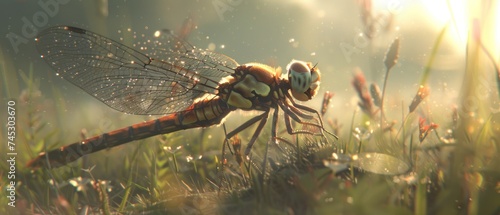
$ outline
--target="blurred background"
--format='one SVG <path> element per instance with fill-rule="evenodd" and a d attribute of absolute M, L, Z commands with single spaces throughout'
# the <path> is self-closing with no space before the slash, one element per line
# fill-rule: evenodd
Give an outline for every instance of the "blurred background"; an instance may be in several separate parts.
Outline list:
<path fill-rule="evenodd" d="M 215 0 L 205 1 L 109 1 L 105 0 L 85 1 L 70 0 L 60 1 L 55 0 L 45 4 L 34 1 L 5 1 L 1 3 L 3 22 L 0 34 L 4 36 L 0 43 L 4 72 L 8 74 L 9 84 L 21 83 L 18 71 L 28 71 L 31 65 L 37 69 L 33 76 L 40 81 L 40 89 L 47 95 L 49 87 L 58 86 L 69 104 L 68 111 L 75 115 L 89 102 L 98 103 L 70 84 L 56 77 L 47 65 L 40 59 L 33 42 L 36 31 L 55 25 L 70 25 L 87 29 L 117 40 L 125 37 L 124 43 L 133 43 L 124 35 L 128 30 L 152 38 L 155 31 L 168 29 L 180 34 L 186 34 L 189 42 L 201 48 L 207 48 L 228 55 L 240 63 L 257 62 L 284 67 L 293 58 L 317 63 L 323 75 L 321 90 L 336 93 L 332 103 L 332 113 L 339 117 L 351 115 L 342 113 L 357 107 L 357 99 L 350 82 L 355 66 L 364 71 L 368 81 L 381 85 L 385 74 L 383 59 L 390 44 L 397 37 L 401 39 L 400 60 L 392 72 L 387 88 L 392 100 L 399 105 L 402 99 L 408 101 L 412 98 L 439 32 L 448 24 L 447 29 L 434 62 L 431 83 L 434 96 L 439 96 L 442 107 L 447 109 L 457 96 L 457 92 L 464 74 L 468 23 L 466 0 L 446 1 L 419 1 L 397 0 L 373 1 L 318 1 L 308 0 L 276 1 Z M 16 97 L 15 87 L 9 90 L 1 89 L 2 98 Z M 310 104 L 319 106 L 321 99 L 317 98 Z M 27 27 L 33 24 L 35 28 Z"/>
<path fill-rule="evenodd" d="M 484 202 L 489 205 L 488 211 L 498 211 L 494 201 L 481 201 L 482 191 L 498 200 L 498 170 L 495 165 L 500 146 L 499 99 L 500 73 L 496 65 L 500 56 L 500 4 L 493 0 L 328 0 L 148 0 L 86 0 L 9 0 L 0 2 L 0 78 L 0 110 L 6 110 L 8 100 L 17 100 L 17 108 L 19 167 L 28 179 L 31 175 L 23 164 L 47 147 L 54 148 L 91 136 L 157 117 L 153 116 L 132 116 L 115 111 L 75 86 L 57 76 L 36 51 L 34 39 L 38 32 L 51 26 L 68 25 L 90 30 L 130 46 L 148 39 L 154 39 L 157 31 L 173 32 L 198 47 L 215 51 L 231 57 L 239 63 L 257 62 L 283 68 L 293 59 L 316 62 L 322 74 L 320 95 L 305 104 L 319 111 L 324 93 L 328 91 L 334 94 L 324 118 L 332 124 L 328 127 L 341 137 L 334 147 L 346 147 L 346 153 L 361 151 L 361 141 L 370 150 L 388 153 L 405 161 L 414 159 L 416 164 L 407 178 L 389 179 L 383 178 L 372 185 L 370 180 L 358 187 L 358 196 L 351 193 L 345 194 L 346 198 L 363 199 L 366 190 L 382 184 L 389 192 L 382 190 L 371 198 L 374 209 L 379 206 L 377 194 L 393 195 L 385 199 L 399 199 L 390 203 L 403 207 L 406 212 L 417 208 L 415 214 L 423 214 L 430 211 L 423 202 L 433 202 L 435 197 L 444 201 L 433 204 L 433 208 L 444 208 L 443 213 L 466 208 L 472 214 Z M 178 146 L 184 146 L 183 158 L 189 171 L 191 161 L 197 157 L 220 155 L 223 129 L 215 126 L 209 129 L 197 129 L 195 136 L 185 131 L 148 140 L 152 142 L 162 138 L 161 144 L 168 153 L 175 155 Z M 384 109 L 389 127 L 379 126 L 376 112 L 362 114 L 364 101 L 353 86 L 363 73 L 367 86 L 373 82 L 382 88 L 387 73 L 384 58 L 395 38 L 399 39 L 399 59 L 388 75 Z M 102 162 L 93 172 L 95 178 L 106 178 L 124 183 L 129 175 L 128 160 L 121 170 L 122 159 Z M 27 193 L 35 193 L 29 203 L 48 200 L 44 199 L 53 189 L 47 185 L 45 192 L 36 192 L 26 184 L 21 188 Z M 148 174 L 139 171 L 137 184 L 147 184 L 156 172 L 147 168 L 154 165 L 138 162 Z M 248 118 L 254 116 L 253 112 L 236 111 L 227 118 L 229 128 L 242 122 L 241 116 Z M 204 177 L 216 178 L 216 157 L 200 175 L 199 180 L 211 186 Z M 437 130 L 426 142 L 421 138 L 419 147 L 412 144 L 414 134 L 427 135 L 432 130 Z M 86 168 L 86 161 L 94 159 L 106 159 L 110 153 L 100 153 L 82 159 Z M 65 168 L 58 169 L 61 183 L 71 184 Z M 134 147 L 125 152 L 121 148 L 111 153 L 118 157 L 131 156 Z M 424 102 L 414 111 L 407 108 L 417 96 Z M 350 192 L 347 180 L 339 182 L 341 188 Z M 51 176 L 32 179 L 43 185 Z M 396 190 L 389 182 L 399 185 L 407 182 L 407 187 Z M 89 176 L 78 171 L 71 171 L 72 177 Z M 7 164 L 1 163 L 0 175 L 4 175 Z M 435 151 L 429 153 L 421 146 L 426 144 Z M 364 129 L 368 136 L 364 140 L 358 128 Z M 7 115 L 0 112 L 0 121 L 5 123 Z M 242 135 L 243 145 L 247 143 L 250 135 Z M 2 127 L 0 138 L 5 139 L 6 127 Z M 425 186 L 433 183 L 439 188 L 433 190 Z M 456 158 L 443 148 L 455 150 Z M 426 91 L 422 94 L 416 93 L 421 85 Z M 145 159 L 156 160 L 144 151 Z M 426 199 L 419 201 L 418 189 Z M 266 140 L 256 143 L 264 149 Z M 200 142 L 210 142 L 211 146 L 200 146 Z M 413 154 L 425 157 L 419 160 Z M 406 127 L 410 134 L 403 133 Z"/>

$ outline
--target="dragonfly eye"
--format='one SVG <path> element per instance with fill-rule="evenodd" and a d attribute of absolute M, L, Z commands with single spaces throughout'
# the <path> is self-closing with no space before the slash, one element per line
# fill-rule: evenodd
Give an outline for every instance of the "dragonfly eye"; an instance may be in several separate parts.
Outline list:
<path fill-rule="evenodd" d="M 309 100 L 316 95 L 319 89 L 320 79 L 320 74 L 319 69 L 311 64 L 312 63 L 307 63 L 303 61 L 292 60 L 287 66 L 288 75 L 288 79 L 290 84 L 293 97 L 301 101 L 305 101 Z"/>

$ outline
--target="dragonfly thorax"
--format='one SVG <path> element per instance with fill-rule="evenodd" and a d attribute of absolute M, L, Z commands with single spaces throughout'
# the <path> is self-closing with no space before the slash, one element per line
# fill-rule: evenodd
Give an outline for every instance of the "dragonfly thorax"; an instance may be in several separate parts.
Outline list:
<path fill-rule="evenodd" d="M 226 77 L 219 87 L 219 95 L 224 99 L 225 99 L 228 105 L 245 110 L 267 110 L 271 105 L 273 99 L 272 97 L 276 95 L 273 92 L 277 87 L 279 83 L 281 74 L 281 68 L 273 68 L 263 64 L 251 63 L 239 66 L 235 69 L 235 73 L 230 77 Z"/>
<path fill-rule="evenodd" d="M 255 63 L 245 64 L 237 67 L 234 74 L 229 77 L 226 77 L 219 87 L 219 95 L 226 101 L 228 105 L 245 110 L 268 110 L 272 105 L 273 100 L 277 100 L 284 99 L 286 93 L 290 90 L 293 97 L 301 101 L 305 101 L 309 100 L 316 95 L 319 89 L 320 77 L 319 70 L 310 63 L 306 62 L 293 60 L 287 67 L 288 73 L 288 78 L 281 78 L 281 68 L 275 68 L 262 64 Z"/>

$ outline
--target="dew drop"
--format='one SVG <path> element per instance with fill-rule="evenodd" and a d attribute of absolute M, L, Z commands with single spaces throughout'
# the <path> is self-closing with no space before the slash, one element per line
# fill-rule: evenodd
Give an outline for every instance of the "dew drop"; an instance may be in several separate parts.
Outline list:
<path fill-rule="evenodd" d="M 209 43 L 208 48 L 208 50 L 212 51 L 215 50 L 216 46 L 214 43 Z"/>
<path fill-rule="evenodd" d="M 156 32 L 155 30 L 154 37 L 158 38 L 160 36 L 161 32 L 157 30 Z"/>

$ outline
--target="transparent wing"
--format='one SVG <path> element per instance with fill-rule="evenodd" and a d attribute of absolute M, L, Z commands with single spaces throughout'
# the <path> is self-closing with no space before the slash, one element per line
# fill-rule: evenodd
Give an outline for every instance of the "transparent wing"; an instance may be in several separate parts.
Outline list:
<path fill-rule="evenodd" d="M 166 114 L 180 111 L 185 109 L 193 103 L 195 99 L 204 96 L 209 99 L 215 97 L 216 89 L 221 78 L 232 74 L 238 65 L 234 60 L 224 55 L 196 49 L 188 43 L 173 36 L 169 36 L 163 41 L 149 41 L 140 49 L 150 55 L 144 54 L 120 43 L 92 32 L 80 28 L 64 26 L 57 26 L 45 30 L 39 34 L 36 40 L 37 47 L 42 56 L 55 70 L 62 77 L 114 109 L 131 114 L 147 115 L 152 114 Z"/>

